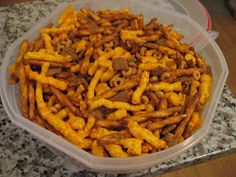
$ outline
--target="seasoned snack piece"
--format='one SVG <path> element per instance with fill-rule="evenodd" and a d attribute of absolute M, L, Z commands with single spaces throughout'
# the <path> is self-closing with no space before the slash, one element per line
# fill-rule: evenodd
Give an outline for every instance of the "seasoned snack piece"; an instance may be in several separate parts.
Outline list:
<path fill-rule="evenodd" d="M 132 90 L 131 89 L 127 90 L 128 89 L 124 90 L 120 92 L 119 92 L 110 98 L 108 99 L 111 101 L 127 102 L 130 102 L 132 94 Z"/>
<path fill-rule="evenodd" d="M 105 156 L 105 151 L 103 146 L 99 145 L 98 146 L 97 140 L 94 140 L 92 144 L 92 154 L 96 156 L 103 157 Z"/>
<path fill-rule="evenodd" d="M 80 129 L 78 130 L 80 130 L 84 128 L 85 124 L 85 123 L 84 119 L 78 116 L 76 116 L 71 113 L 69 113 L 69 118 L 67 122 L 70 124 L 71 128 L 75 129 L 76 130 Z"/>
<path fill-rule="evenodd" d="M 31 70 L 29 65 L 26 65 L 25 68 L 25 72 L 28 78 L 32 80 L 37 80 L 35 81 L 39 82 L 43 84 L 46 84 L 54 86 L 54 87 L 59 89 L 61 90 L 65 90 L 67 87 L 67 83 L 63 81 L 56 79 L 52 77 L 47 77 Z"/>
<path fill-rule="evenodd" d="M 181 82 L 176 82 L 172 84 L 163 82 L 159 82 L 161 83 L 152 84 L 149 89 L 155 91 L 163 91 L 168 92 L 177 91 L 181 91 L 182 89 L 182 87 Z"/>
<path fill-rule="evenodd" d="M 84 75 L 87 73 L 89 67 L 90 61 L 90 59 L 92 56 L 94 49 L 93 47 L 89 47 L 86 51 L 85 53 L 85 57 L 82 62 L 80 69 L 81 74 Z"/>
<path fill-rule="evenodd" d="M 95 89 L 96 95 L 100 95 L 105 92 L 109 90 L 110 88 L 106 82 L 102 82 L 100 83 L 99 83 Z"/>
<path fill-rule="evenodd" d="M 61 55 L 56 52 L 49 52 L 45 50 L 42 49 L 38 52 L 28 52 L 24 55 L 24 59 L 29 60 L 29 59 L 34 60 L 53 61 L 51 62 L 65 63 L 69 62 L 73 59 L 72 58 L 70 55 L 64 56 Z"/>
<path fill-rule="evenodd" d="M 183 94 L 179 93 L 179 94 L 174 93 L 176 92 L 172 92 L 168 94 L 166 94 L 168 102 L 172 104 L 174 106 L 184 105 L 185 98 L 184 98 Z"/>
<path fill-rule="evenodd" d="M 141 100 L 141 97 L 146 88 L 147 85 L 149 81 L 149 73 L 145 71 L 142 74 L 139 85 L 138 86 L 134 92 L 132 98 L 132 103 L 135 104 L 140 104 Z"/>
<path fill-rule="evenodd" d="M 109 130 L 105 128 L 99 127 L 97 128 L 93 128 L 90 133 L 90 137 L 95 139 L 99 139 L 107 135 L 113 134 L 118 132 L 117 131 Z"/>
<path fill-rule="evenodd" d="M 13 82 L 13 84 L 17 82 L 18 80 L 17 81 L 18 75 L 17 68 L 17 64 L 23 60 L 25 53 L 26 53 L 29 46 L 29 44 L 27 40 L 23 40 L 21 44 L 20 52 L 19 53 L 16 60 L 16 64 L 10 65 L 8 68 L 8 69 L 11 73 L 10 79 L 11 78 Z M 15 78 L 15 81 L 13 81 L 13 78 Z"/>
<path fill-rule="evenodd" d="M 128 154 L 124 151 L 120 145 L 112 144 L 107 144 L 109 145 L 105 145 L 105 148 L 112 157 L 121 158 L 128 157 Z"/>
<path fill-rule="evenodd" d="M 35 92 L 33 82 L 29 81 L 28 86 L 29 86 L 28 90 L 29 88 L 29 99 L 28 97 L 29 101 L 29 119 L 33 120 L 35 116 Z"/>
<path fill-rule="evenodd" d="M 191 85 L 190 92 L 190 96 L 193 96 L 198 93 L 199 85 L 200 87 L 200 82 L 196 81 L 193 81 Z"/>
<path fill-rule="evenodd" d="M 22 62 L 25 64 L 34 65 L 41 66 L 46 62 L 48 61 L 34 60 L 28 59 L 30 60 L 23 60 Z M 73 65 L 70 63 L 64 63 L 54 62 L 50 62 L 50 67 L 58 67 L 65 68 L 69 68 Z"/>
<path fill-rule="evenodd" d="M 206 74 L 203 74 L 201 77 L 200 82 L 201 80 L 200 91 L 200 97 L 199 102 L 201 105 L 205 104 L 210 95 L 210 91 L 211 89 L 212 83 L 210 75 Z"/>
<path fill-rule="evenodd" d="M 197 104 L 199 100 L 200 96 L 201 95 L 197 94 L 196 95 L 195 94 L 189 102 L 186 109 L 186 116 L 178 126 L 175 133 L 175 135 L 178 139 L 181 135 L 182 136 L 183 133 L 185 129 L 187 124 L 188 124 L 191 117 Z"/>
<path fill-rule="evenodd" d="M 123 145 L 123 147 L 127 149 L 128 154 L 135 155 L 141 155 L 142 151 L 142 145 L 143 141 L 141 139 L 135 138 L 127 138 L 119 140 L 119 144 Z"/>
<path fill-rule="evenodd" d="M 128 61 L 126 59 L 120 58 L 113 58 L 112 61 L 112 63 L 114 70 L 119 71 L 120 70 L 124 70 L 124 71 L 128 70 Z"/>
<path fill-rule="evenodd" d="M 168 116 L 176 112 L 178 112 L 182 110 L 182 108 L 180 107 L 171 107 L 173 108 L 164 109 L 159 111 L 153 112 L 148 112 L 137 114 L 133 116 L 131 116 L 125 119 L 130 120 L 131 120 L 139 122 L 142 122 L 152 118 L 163 118 Z"/>
<path fill-rule="evenodd" d="M 112 129 L 114 130 L 119 129 L 123 127 L 124 127 L 122 123 L 122 122 L 107 120 L 97 120 L 96 123 L 96 125 L 103 128 Z"/>
<path fill-rule="evenodd" d="M 120 109 L 116 111 L 112 113 L 111 113 L 107 116 L 107 120 L 114 120 L 112 121 L 120 120 L 126 116 L 127 114 L 127 110 L 123 109 Z"/>
<path fill-rule="evenodd" d="M 158 69 L 159 68 L 163 68 L 167 67 L 163 64 L 159 63 L 140 63 L 138 68 L 141 70 L 146 71 L 153 71 Z"/>
<path fill-rule="evenodd" d="M 28 97 L 29 91 L 28 84 L 26 76 L 26 72 L 23 64 L 21 63 L 20 63 L 17 65 L 20 84 L 20 94 L 21 106 L 21 110 L 22 114 L 24 117 L 28 117 Z"/>
<path fill-rule="evenodd" d="M 154 136 L 152 132 L 147 129 L 140 127 L 137 122 L 130 120 L 129 121 L 127 126 L 129 129 L 129 130 L 134 137 L 142 139 L 146 141 L 156 148 L 161 149 L 167 148 L 166 147 L 166 145 L 165 141 L 158 139 L 155 135 Z"/>
<path fill-rule="evenodd" d="M 189 124 L 188 124 L 186 129 L 184 133 L 184 138 L 187 138 L 191 136 L 194 132 L 196 130 L 201 127 L 202 123 L 202 121 L 198 112 L 194 112 L 192 115 L 191 120 L 189 122 Z"/>
<path fill-rule="evenodd" d="M 92 116 L 89 116 L 87 120 L 87 122 L 84 128 L 85 129 L 79 130 L 77 131 L 78 135 L 82 138 L 84 139 L 85 138 L 88 136 L 89 136 L 91 130 L 95 124 L 96 119 Z"/>
<path fill-rule="evenodd" d="M 90 83 L 89 87 L 88 85 L 88 90 L 87 95 L 88 99 L 92 99 L 94 96 L 94 92 L 97 85 L 102 75 L 105 70 L 105 68 L 99 68 L 101 69 L 97 70 L 93 78 Z"/>
<path fill-rule="evenodd" d="M 172 131 L 177 127 L 177 124 L 171 124 L 173 125 L 169 125 L 162 129 L 161 134 L 164 135 L 171 132 Z"/>
<path fill-rule="evenodd" d="M 104 106 L 110 109 L 125 109 L 131 111 L 138 111 L 143 110 L 147 107 L 146 106 L 142 104 L 138 105 L 132 105 L 128 103 L 116 101 L 117 102 L 113 102 L 109 100 L 105 99 L 98 99 L 100 100 L 96 100 L 90 103 L 91 110 L 92 109 L 94 109 L 99 107 Z"/>
<path fill-rule="evenodd" d="M 45 47 L 48 51 L 53 52 L 54 50 L 52 45 L 51 44 L 51 38 L 48 34 L 44 33 L 42 35 L 44 42 Z"/>
<path fill-rule="evenodd" d="M 158 129 L 159 129 L 167 125 L 169 125 L 177 123 L 181 121 L 186 115 L 180 115 L 176 116 L 168 117 L 164 119 L 156 120 L 156 121 L 151 123 L 147 125 L 147 128 L 152 131 Z"/>

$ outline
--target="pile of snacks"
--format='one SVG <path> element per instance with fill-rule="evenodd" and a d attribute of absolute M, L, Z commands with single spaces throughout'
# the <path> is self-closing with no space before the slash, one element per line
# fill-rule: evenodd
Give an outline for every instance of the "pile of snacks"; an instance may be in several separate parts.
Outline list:
<path fill-rule="evenodd" d="M 23 40 L 20 51 L 14 65 L 9 66 L 10 76 L 9 83 L 16 84 L 19 80 L 20 88 L 20 98 L 22 115 L 41 126 L 61 136 L 77 146 L 97 156 L 126 157 L 142 155 L 159 151 L 177 144 L 189 137 L 201 126 L 200 112 L 210 96 L 212 81 L 211 73 L 203 58 L 188 45 L 180 42 L 183 35 L 172 30 L 173 25 L 164 26 L 154 18 L 145 25 L 143 15 L 134 15 L 127 9 L 115 10 L 101 9 L 95 12 L 88 8 L 83 8 L 78 11 L 74 10 L 72 6 L 68 6 L 58 20 L 56 27 L 51 24 L 41 30 L 39 36 L 32 41 Z"/>

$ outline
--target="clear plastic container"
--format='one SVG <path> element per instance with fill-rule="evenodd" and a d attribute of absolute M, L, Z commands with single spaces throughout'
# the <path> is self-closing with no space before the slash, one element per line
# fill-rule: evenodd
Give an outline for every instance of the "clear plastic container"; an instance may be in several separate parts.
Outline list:
<path fill-rule="evenodd" d="M 151 3 L 159 6 L 165 8 L 181 13 L 185 15 L 189 16 L 197 22 L 208 32 L 212 31 L 211 30 L 211 19 L 206 8 L 198 1 L 200 0 L 140 0 L 147 3 Z"/>
<path fill-rule="evenodd" d="M 73 158 L 76 161 L 85 165 L 89 169 L 94 171 L 111 172 L 119 172 L 121 173 L 139 171 L 146 168 L 156 165 L 173 158 L 197 144 L 207 133 L 211 123 L 225 82 L 228 74 L 228 68 L 221 50 L 215 42 L 203 28 L 189 17 L 179 13 L 161 8 L 157 6 L 130 0 L 105 0 L 101 1 L 95 0 L 78 0 L 71 3 L 76 9 L 87 6 L 93 9 L 105 8 L 118 9 L 129 6 L 134 13 L 140 13 L 144 15 L 147 20 L 153 17 L 157 17 L 160 22 L 164 24 L 174 24 L 174 28 L 185 35 L 184 42 L 190 42 L 197 35 L 199 39 L 197 43 L 192 43 L 196 50 L 202 54 L 212 69 L 213 79 L 214 80 L 211 97 L 210 101 L 206 104 L 202 113 L 203 121 L 203 126 L 189 138 L 183 142 L 177 145 L 157 153 L 149 154 L 144 156 L 127 158 L 120 158 L 96 157 L 81 149 L 75 146 L 66 140 L 47 130 L 37 125 L 21 116 L 19 104 L 19 85 L 13 86 L 8 84 L 9 72 L 7 71 L 7 67 L 15 62 L 18 51 L 22 40 L 27 39 L 31 40 L 37 36 L 40 28 L 46 26 L 49 21 L 55 22 L 57 18 L 62 12 L 67 5 L 68 4 L 63 4 L 58 7 L 49 15 L 27 32 L 10 46 L 3 60 L 1 70 L 1 96 L 4 107 L 12 122 L 24 129 L 51 146 Z M 201 47 L 204 42 L 205 48 Z"/>

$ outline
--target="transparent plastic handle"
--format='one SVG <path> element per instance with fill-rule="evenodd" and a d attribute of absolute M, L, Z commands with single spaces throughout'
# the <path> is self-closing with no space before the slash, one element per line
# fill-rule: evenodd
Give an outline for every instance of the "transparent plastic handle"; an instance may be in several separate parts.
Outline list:
<path fill-rule="evenodd" d="M 215 40 L 217 40 L 215 39 L 219 36 L 219 32 L 215 31 L 210 31 L 209 33 L 211 37 Z"/>

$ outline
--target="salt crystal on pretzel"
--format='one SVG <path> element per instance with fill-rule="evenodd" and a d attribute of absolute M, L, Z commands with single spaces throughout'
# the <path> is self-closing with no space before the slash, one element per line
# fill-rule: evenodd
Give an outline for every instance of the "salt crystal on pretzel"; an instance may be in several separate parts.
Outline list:
<path fill-rule="evenodd" d="M 128 126 L 129 130 L 134 137 L 142 139 L 146 141 L 156 148 L 161 149 L 162 149 L 166 148 L 166 144 L 165 141 L 162 140 L 157 138 L 152 132 L 147 129 L 140 127 L 137 122 L 133 121 L 134 120 L 129 120 L 128 125 L 127 123 L 127 128 Z"/>
<path fill-rule="evenodd" d="M 36 80 L 36 81 L 41 83 L 43 84 L 47 84 L 55 87 L 56 88 L 60 89 L 61 90 L 65 90 L 67 87 L 67 83 L 63 81 L 56 79 L 52 77 L 47 77 L 37 73 L 38 72 L 35 72 L 31 70 L 29 65 L 26 65 L 25 67 L 25 71 L 28 78 L 31 79 Z"/>
<path fill-rule="evenodd" d="M 49 52 L 42 49 L 38 52 L 27 52 L 24 57 L 24 59 L 29 60 L 29 59 L 34 60 L 40 60 L 56 62 L 61 63 L 66 63 L 71 61 L 72 59 L 73 58 L 69 55 L 65 56 L 61 55 L 56 52 L 50 52 L 49 54 Z"/>
<path fill-rule="evenodd" d="M 147 85 L 149 81 L 149 73 L 146 71 L 144 71 L 141 76 L 140 82 L 138 86 L 134 92 L 132 96 L 132 103 L 135 104 L 140 104 L 141 100 L 141 97 L 146 88 Z"/>
<path fill-rule="evenodd" d="M 125 109 L 131 111 L 138 111 L 143 110 L 147 107 L 146 106 L 142 104 L 138 105 L 132 105 L 128 103 L 124 102 L 119 102 L 117 101 L 113 102 L 109 100 L 102 98 L 91 102 L 90 104 L 90 108 L 93 109 L 103 106 L 104 106 L 110 109 Z"/>

